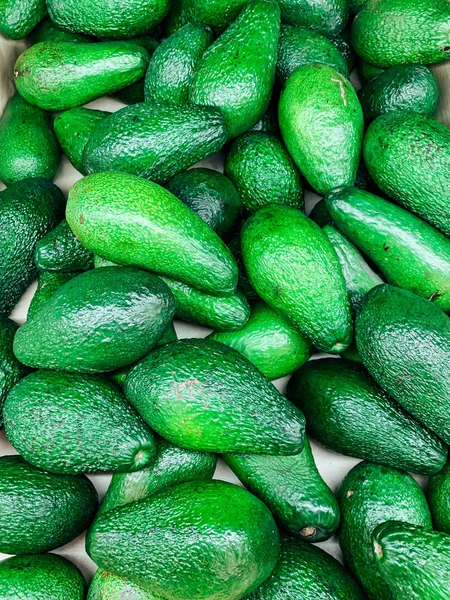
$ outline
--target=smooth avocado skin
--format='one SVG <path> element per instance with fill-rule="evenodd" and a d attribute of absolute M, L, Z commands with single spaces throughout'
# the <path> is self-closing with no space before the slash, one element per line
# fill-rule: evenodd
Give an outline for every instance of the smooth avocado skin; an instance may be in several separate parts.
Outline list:
<path fill-rule="evenodd" d="M 0 120 L 0 180 L 7 185 L 15 181 L 31 178 L 42 178 L 52 180 L 56 174 L 59 166 L 61 153 L 59 146 L 52 129 L 50 115 L 29 104 L 17 93 L 10 99 Z"/>
<path fill-rule="evenodd" d="M 434 529 L 449 534 L 450 532 L 450 463 L 448 463 L 440 472 L 430 477 L 428 481 L 428 487 L 427 496 L 433 520 Z"/>
<path fill-rule="evenodd" d="M 46 3 L 45 0 L 4 0 L 0 7 L 0 33 L 9 39 L 18 40 L 27 36 L 40 21 L 44 18 L 47 13 Z"/>
<path fill-rule="evenodd" d="M 80 242 L 93 253 L 120 264 L 131 264 L 183 282 L 201 291 L 217 295 L 230 295 L 235 292 L 238 275 L 238 268 L 231 252 L 213 230 L 197 215 L 172 194 L 155 183 L 125 173 L 100 173 L 86 177 L 74 185 L 69 194 L 66 217 L 70 227 Z"/>
<path fill-rule="evenodd" d="M 450 212 L 448 204 L 448 191 L 450 183 L 450 131 L 435 119 L 407 110 L 382 115 L 369 126 L 364 142 L 364 160 L 371 176 L 380 189 L 397 203 L 403 206 L 446 234 L 450 235 Z"/>
<path fill-rule="evenodd" d="M 0 193 L 0 230 L 2 234 L 0 241 L 0 254 L 2 258 L 0 266 L 0 315 L 8 316 L 15 305 L 37 275 L 37 269 L 34 263 L 35 248 L 37 241 L 58 224 L 63 217 L 65 200 L 61 190 L 48 180 L 35 178 L 16 182 L 10 185 Z"/>
<path fill-rule="evenodd" d="M 432 528 L 430 511 L 425 497 L 418 483 L 407 473 L 396 469 L 367 462 L 361 462 L 352 469 L 343 480 L 338 495 L 341 511 L 341 520 L 339 542 L 346 566 L 359 582 L 370 600 L 393 600 L 389 585 L 378 569 L 373 551 L 372 534 L 376 526 L 387 521 L 396 520 L 430 529 Z"/>
<path fill-rule="evenodd" d="M 21 456 L 1 456 L 0 464 L 0 552 L 8 554 L 35 554 L 52 550 L 70 542 L 87 528 L 92 520 L 97 509 L 97 492 L 88 478 L 83 475 L 73 476 L 52 474 L 41 470 L 29 464 Z"/>
<path fill-rule="evenodd" d="M 164 282 L 154 275 L 133 267 L 105 267 L 82 273 L 59 288 L 34 316 L 19 329 L 14 339 L 14 352 L 21 362 L 35 368 L 55 369 L 78 373 L 93 373 L 109 371 L 132 363 L 148 353 L 156 344 L 173 319 L 175 306 L 172 294 Z"/>
<path fill-rule="evenodd" d="M 308 439 L 305 437 L 305 444 L 301 453 L 293 456 L 275 456 L 251 454 L 225 454 L 224 459 L 226 463 L 247 489 L 261 499 L 270 510 L 280 528 L 292 535 L 309 542 L 321 542 L 331 537 L 339 525 L 340 512 L 338 503 L 334 495 L 321 476 L 315 464 Z"/>
<path fill-rule="evenodd" d="M 338 188 L 327 195 L 326 202 L 327 208 L 335 224 L 343 234 L 363 252 L 380 271 L 383 277 L 388 283 L 408 290 L 431 301 L 444 311 L 450 311 L 450 241 L 445 235 L 406 210 L 386 200 L 358 188 Z"/>
<path fill-rule="evenodd" d="M 3 427 L 3 406 L 9 392 L 18 381 L 28 373 L 28 368 L 17 360 L 13 352 L 13 342 L 14 336 L 19 326 L 13 321 L 0 315 L 0 427 Z"/>
<path fill-rule="evenodd" d="M 279 0 L 280 5 L 282 21 L 291 25 L 299 26 L 318 31 L 331 38 L 337 36 L 344 28 L 348 18 L 348 0 Z"/>
<path fill-rule="evenodd" d="M 0 599 L 5 600 L 84 600 L 86 592 L 86 583 L 80 571 L 72 562 L 61 556 L 53 554 L 39 554 L 26 556 L 14 556 L 0 562 Z"/>
<path fill-rule="evenodd" d="M 38 311 L 42 305 L 48 301 L 59 288 L 79 274 L 79 272 L 63 272 L 41 271 L 38 274 L 38 280 L 37 287 L 28 309 L 27 315 L 27 319 L 31 319 Z"/>
<path fill-rule="evenodd" d="M 93 254 L 82 245 L 73 234 L 66 220 L 64 218 L 60 224 L 47 234 L 36 244 L 35 257 L 35 264 L 40 271 L 54 271 L 65 272 L 82 271 L 92 268 L 93 264 Z"/>
<path fill-rule="evenodd" d="M 381 387 L 408 412 L 442 439 L 445 443 L 450 443 L 450 429 L 447 415 L 450 404 L 449 370 L 450 338 L 450 320 L 438 307 L 408 291 L 388 285 L 381 285 L 370 291 L 365 298 L 361 310 L 356 319 L 356 342 L 359 353 L 366 368 Z"/>
<path fill-rule="evenodd" d="M 322 445 L 335 452 L 412 472 L 429 475 L 439 472 L 446 463 L 447 448 L 438 437 L 423 427 L 391 399 L 374 381 L 363 366 L 354 361 L 323 358 L 309 362 L 294 374 L 288 385 L 287 397 L 305 413 L 308 434 Z"/>
<path fill-rule="evenodd" d="M 335 187 L 354 184 L 360 159 L 364 125 L 362 109 L 355 90 L 350 82 L 331 67 L 323 64 L 313 64 L 299 67 L 289 78 L 281 94 L 279 106 L 279 122 L 282 138 L 292 158 L 313 189 L 318 193 L 323 195 Z M 326 146 L 323 139 L 327 140 Z"/>
<path fill-rule="evenodd" d="M 255 124 L 264 114 L 270 102 L 275 74 L 280 26 L 280 10 L 276 0 L 249 0 L 237 18 L 213 44 L 207 49 L 197 67 L 190 90 L 190 102 L 194 104 L 217 107 L 223 113 L 228 132 L 228 138 L 232 139 L 242 134 Z"/>
<path fill-rule="evenodd" d="M 183 339 L 156 349 L 133 368 L 125 381 L 125 395 L 149 426 L 163 437 L 187 449 L 211 452 L 234 452 L 272 454 L 297 454 L 304 448 L 304 416 L 244 357 L 234 349 L 209 339 Z"/>
<path fill-rule="evenodd" d="M 344 280 L 336 253 L 321 229 L 303 213 L 290 207 L 271 205 L 259 210 L 246 221 L 242 230 L 242 253 L 245 267 L 251 284 L 258 294 L 268 305 L 284 314 L 318 348 L 326 352 L 339 353 L 350 345 L 352 337 L 352 322 L 350 306 Z"/>
<path fill-rule="evenodd" d="M 269 379 L 273 380 L 288 375 L 301 366 L 308 360 L 312 352 L 311 342 L 299 331 L 280 313 L 274 310 L 261 301 L 252 306 L 251 314 L 246 324 L 238 330 L 229 332 L 213 332 L 209 338 L 234 348 L 242 354 L 252 363 Z"/>
<path fill-rule="evenodd" d="M 139 80 L 119 90 L 113 94 L 115 98 L 127 105 L 139 103 L 145 101 L 145 73 Z M 139 45 L 146 49 L 150 57 L 151 57 L 160 44 L 159 40 L 149 36 L 142 36 L 140 37 L 135 37 L 128 40 L 131 43 Z M 160 36 L 157 28 L 151 31 L 151 35 Z"/>
<path fill-rule="evenodd" d="M 234 140 L 231 144 L 225 159 L 224 172 L 230 179 L 235 186 L 247 211 L 254 212 L 260 208 L 269 204 L 280 204 L 296 208 L 303 209 L 304 205 L 302 184 L 300 174 L 298 170 L 278 136 L 263 132 L 250 132 Z"/>
<path fill-rule="evenodd" d="M 155 496 L 108 511 L 95 521 L 88 533 L 86 544 L 88 554 L 100 567 L 132 581 L 157 595 L 177 600 L 186 598 L 228 600 L 239 600 L 256 589 L 271 573 L 277 561 L 279 549 L 279 533 L 269 509 L 257 498 L 238 486 L 222 481 L 189 482 L 165 490 Z M 133 545 L 137 535 L 140 541 L 139 547 Z"/>
<path fill-rule="evenodd" d="M 101 42 L 97 43 L 63 42 L 41 42 L 31 47 L 21 54 L 15 63 L 14 74 L 16 87 L 25 100 L 31 104 L 47 111 L 66 110 L 86 103 L 120 89 L 140 79 L 148 66 L 149 56 L 146 50 L 140 46 L 124 42 Z"/>
<path fill-rule="evenodd" d="M 159 598 L 152 593 L 125 579 L 99 568 L 95 573 L 93 578 L 90 584 L 86 600 L 163 600 L 161 596 Z"/>

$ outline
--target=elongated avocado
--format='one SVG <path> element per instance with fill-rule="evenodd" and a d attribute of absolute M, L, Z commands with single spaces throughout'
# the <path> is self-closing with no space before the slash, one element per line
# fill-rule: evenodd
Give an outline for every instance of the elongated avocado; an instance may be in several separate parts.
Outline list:
<path fill-rule="evenodd" d="M 86 270 L 92 268 L 93 264 L 93 254 L 82 245 L 73 234 L 65 218 L 60 224 L 38 241 L 35 252 L 35 264 L 39 270 L 50 271 L 69 272 Z"/>
<path fill-rule="evenodd" d="M 448 463 L 440 472 L 430 477 L 428 481 L 428 500 L 433 520 L 434 529 L 450 534 L 450 463 Z"/>

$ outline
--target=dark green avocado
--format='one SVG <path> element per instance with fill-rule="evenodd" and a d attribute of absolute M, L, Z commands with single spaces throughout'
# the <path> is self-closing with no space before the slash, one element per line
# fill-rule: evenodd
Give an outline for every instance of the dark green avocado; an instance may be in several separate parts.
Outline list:
<path fill-rule="evenodd" d="M 70 272 L 87 270 L 93 267 L 93 254 L 82 245 L 73 234 L 65 218 L 60 224 L 38 241 L 36 245 L 35 258 L 35 264 L 40 271 Z"/>
<path fill-rule="evenodd" d="M 16 40 L 26 37 L 40 21 L 44 18 L 47 13 L 46 3 L 45 0 L 3 0 L 0 6 L 0 33 L 6 37 L 11 39 Z"/>
<path fill-rule="evenodd" d="M 28 309 L 27 319 L 31 319 L 38 311 L 43 304 L 47 302 L 60 287 L 81 273 L 77 272 L 62 272 L 40 271 L 38 274 L 38 280 L 37 287 Z"/>
<path fill-rule="evenodd" d="M 433 520 L 434 529 L 450 534 L 450 463 L 448 463 L 440 472 L 430 477 L 428 481 L 428 500 Z"/>
<path fill-rule="evenodd" d="M 329 37 L 333 37 L 339 34 L 345 26 L 349 15 L 349 11 L 348 0 L 279 0 L 283 22 L 293 25 L 307 28 L 318 31 Z"/>
<path fill-rule="evenodd" d="M 18 327 L 16 323 L 6 317 L 0 316 L 0 427 L 3 427 L 3 406 L 9 392 L 18 381 L 28 373 L 28 368 L 17 360 L 13 352 L 13 339 Z"/>

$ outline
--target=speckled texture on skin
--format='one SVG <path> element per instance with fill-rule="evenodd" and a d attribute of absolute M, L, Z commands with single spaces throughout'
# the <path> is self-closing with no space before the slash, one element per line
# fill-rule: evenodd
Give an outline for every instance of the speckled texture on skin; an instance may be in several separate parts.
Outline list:
<path fill-rule="evenodd" d="M 7 316 L 36 276 L 37 270 L 33 262 L 36 242 L 59 223 L 63 217 L 65 200 L 61 191 L 49 181 L 42 179 L 28 179 L 11 184 L 8 188 L 0 193 L 0 230 L 2 234 L 0 242 L 0 254 L 2 258 L 0 268 L 0 315 Z"/>
<path fill-rule="evenodd" d="M 34 29 L 28 37 L 28 39 L 30 46 L 40 42 L 48 41 L 63 42 L 86 42 L 93 41 L 90 37 L 82 34 L 64 31 L 55 26 L 49 17 L 47 17 Z"/>
<path fill-rule="evenodd" d="M 376 265 L 387 282 L 411 291 L 431 301 L 444 311 L 450 311 L 450 240 L 440 232 L 403 208 L 370 193 L 356 188 L 342 188 L 333 191 L 326 198 L 327 208 L 334 222 L 341 232 L 363 252 Z"/>
<path fill-rule="evenodd" d="M 450 319 L 438 307 L 408 291 L 387 285 L 381 285 L 371 290 L 363 301 L 362 308 L 356 320 L 356 340 L 359 353 L 365 366 L 380 386 L 411 414 L 445 441 L 450 444 L 450 426 L 448 415 L 450 408 Z"/>
<path fill-rule="evenodd" d="M 143 77 L 134 83 L 126 87 L 119 90 L 113 94 L 113 97 L 128 105 L 146 101 L 145 100 L 144 86 L 145 82 L 145 74 Z M 146 49 L 150 57 L 153 55 L 154 51 L 158 48 L 160 41 L 152 37 L 146 36 L 141 37 L 136 37 L 129 40 L 129 42 L 139 45 Z M 151 33 L 152 35 L 159 36 L 158 29 L 156 28 Z"/>
<path fill-rule="evenodd" d="M 5 317 L 0 316 L 0 427 L 3 427 L 3 406 L 7 396 L 12 387 L 23 377 L 28 373 L 28 368 L 20 363 L 14 355 L 13 350 L 13 339 L 18 327 L 16 323 Z"/>
<path fill-rule="evenodd" d="M 438 473 L 430 477 L 428 481 L 428 500 L 433 520 L 434 529 L 450 534 L 450 462 Z"/>
<path fill-rule="evenodd" d="M 70 474 L 104 471 L 122 472 L 137 470 L 151 463 L 156 453 L 156 443 L 152 433 L 126 401 L 120 389 L 106 379 L 96 376 L 37 371 L 22 379 L 9 394 L 4 407 L 4 421 L 7 438 L 16 450 L 33 465 L 53 473 Z"/>
<path fill-rule="evenodd" d="M 225 2 L 222 0 L 181 0 L 185 9 L 187 17 L 190 21 L 197 21 L 208 25 L 217 31 L 221 31 L 230 25 L 236 19 L 246 3 L 246 0 L 229 0 Z"/>
<path fill-rule="evenodd" d="M 195 70 L 205 51 L 214 39 L 210 28 L 200 23 L 188 23 L 162 42 L 153 55 L 148 67 L 145 80 L 145 101 L 166 102 L 170 104 L 183 105 L 187 103 L 189 94 L 189 89 Z"/>
<path fill-rule="evenodd" d="M 388 583 L 394 600 L 405 598 L 412 600 L 447 600 L 450 587 L 450 536 L 444 533 L 424 530 L 420 527 L 394 521 L 390 523 L 380 524 L 373 533 L 373 552 L 377 566 L 382 575 Z"/>
<path fill-rule="evenodd" d="M 237 331 L 213 333 L 210 337 L 214 340 L 228 345 L 240 352 L 262 372 L 267 378 L 272 380 L 288 375 L 305 363 L 310 357 L 312 350 L 312 345 L 306 337 L 291 325 L 284 316 L 260 301 L 252 307 L 252 311 L 249 319 L 245 325 Z"/>
<path fill-rule="evenodd" d="M 201 451 L 279 454 L 294 454 L 302 451 L 304 440 L 304 421 L 302 413 L 286 400 L 268 380 L 243 356 L 235 350 L 212 340 L 185 339 L 156 349 L 132 370 L 126 381 L 125 392 L 127 398 L 151 427 L 165 438 L 183 447 Z"/>
<path fill-rule="evenodd" d="M 172 194 L 152 182 L 131 175 L 120 173 L 100 173 L 85 178 L 75 184 L 69 194 L 66 217 L 70 227 L 82 244 L 94 253 L 121 264 L 132 264 L 184 282 L 202 291 L 219 295 L 230 295 L 235 291 L 239 269 L 230 251 L 212 229 L 197 215 Z"/>
<path fill-rule="evenodd" d="M 250 600 L 365 600 L 365 596 L 355 582 L 338 561 L 321 549 L 299 540 L 287 537 L 281 537 L 279 560 L 271 576 L 254 592 L 247 598 Z"/>
<path fill-rule="evenodd" d="M 237 289 L 241 291 L 250 303 L 256 302 L 259 298 L 256 292 L 252 287 L 248 279 L 243 262 L 241 247 L 241 232 L 238 232 L 229 243 L 228 246 L 236 261 L 238 268 L 238 282 Z"/>
<path fill-rule="evenodd" d="M 67 272 L 80 271 L 92 268 L 93 264 L 93 254 L 80 243 L 69 228 L 67 221 L 63 219 L 60 224 L 38 241 L 35 252 L 35 263 L 40 271 L 62 271 Z"/>
<path fill-rule="evenodd" d="M 280 26 L 280 13 L 278 4 L 273 0 L 249 0 L 237 18 L 213 44 L 208 48 L 199 64 L 193 79 L 189 100 L 196 105 L 215 106 L 221 110 L 224 116 L 230 139 L 242 134 L 255 124 L 263 115 L 269 105 L 275 74 Z"/>
<path fill-rule="evenodd" d="M 437 473 L 445 464 L 447 456 L 447 448 L 438 437 L 422 426 L 391 399 L 372 379 L 363 366 L 353 361 L 325 358 L 311 361 L 294 374 L 288 385 L 288 396 L 305 414 L 308 433 L 323 446 L 346 456 L 351 456 L 416 473 L 427 474 Z"/>
<path fill-rule="evenodd" d="M 136 584 L 132 583 L 126 579 L 117 576 L 102 569 L 98 569 L 95 573 L 88 591 L 87 600 L 164 600 L 160 597 L 156 596 L 152 593 L 145 590 Z"/>
<path fill-rule="evenodd" d="M 40 308 L 47 301 L 53 296 L 54 292 L 71 279 L 79 274 L 79 272 L 51 272 L 41 271 L 38 275 L 38 281 L 37 288 L 34 294 L 27 312 L 27 319 L 30 319 Z"/>
<path fill-rule="evenodd" d="M 14 69 L 15 83 L 19 92 L 29 103 L 49 111 L 64 110 L 83 104 L 124 87 L 140 79 L 147 68 L 149 56 L 146 50 L 140 46 L 124 42 L 74 43 L 62 42 L 42 42 L 33 46 L 20 55 L 16 62 Z"/>
<path fill-rule="evenodd" d="M 269 306 L 280 311 L 321 350 L 339 353 L 349 346 L 352 338 L 352 323 L 350 305 L 338 258 L 331 244 L 318 226 L 303 213 L 290 207 L 272 205 L 261 209 L 246 221 L 242 231 L 242 249 L 243 259 L 250 282 L 258 294 Z"/>
<path fill-rule="evenodd" d="M 5 36 L 11 39 L 18 40 L 27 36 L 39 22 L 43 19 L 47 12 L 46 4 L 45 0 L 3 0 L 0 6 L 0 33 Z"/>
<path fill-rule="evenodd" d="M 293 159 L 314 190 L 323 194 L 340 185 L 353 185 L 356 175 L 360 159 L 363 134 L 363 114 L 355 90 L 350 82 L 328 65 L 314 64 L 298 68 L 289 78 L 281 95 L 279 107 L 279 121 L 281 133 L 287 148 Z"/>
<path fill-rule="evenodd" d="M 450 184 L 450 132 L 445 126 L 434 119 L 409 111 L 397 111 L 379 117 L 368 128 L 364 142 L 364 159 L 371 176 L 379 187 L 392 199 L 418 215 L 450 236 L 450 211 L 448 199 Z"/>
<path fill-rule="evenodd" d="M 99 124 L 87 142 L 83 155 L 83 166 L 86 172 L 117 171 L 138 175 L 158 183 L 163 183 L 175 175 L 222 148 L 226 140 L 227 134 L 223 117 L 218 110 L 210 107 L 192 106 L 180 106 L 147 102 L 126 107 L 112 114 Z"/>
<path fill-rule="evenodd" d="M 450 3 L 446 0 L 369 0 L 355 18 L 352 28 L 352 42 L 358 55 L 364 60 L 378 67 L 387 67 L 395 65 L 416 63 L 427 64 L 440 62 L 450 57 L 450 47 L 448 31 L 450 26 Z"/>
<path fill-rule="evenodd" d="M 278 136 L 262 132 L 250 132 L 234 140 L 230 146 L 225 160 L 224 171 L 236 187 L 246 209 L 251 212 L 269 204 L 281 204 L 301 209 L 304 207 L 302 183 L 298 170 Z"/>
<path fill-rule="evenodd" d="M 339 541 L 346 565 L 359 581 L 371 600 L 392 600 L 392 595 L 387 584 L 378 570 L 373 552 L 372 533 L 376 526 L 390 520 L 399 520 L 431 529 L 432 527 L 430 511 L 425 497 L 418 483 L 407 473 L 388 467 L 365 462 L 361 462 L 349 472 L 342 483 L 338 496 L 341 509 L 341 523 Z"/>
<path fill-rule="evenodd" d="M 190 482 L 173 487 L 145 500 L 113 509 L 96 521 L 88 533 L 86 545 L 89 555 L 100 567 L 127 578 L 153 592 L 171 600 L 194 598 L 198 600 L 239 600 L 255 589 L 270 575 L 278 558 L 279 534 L 269 509 L 257 498 L 236 485 L 216 480 L 208 482 Z"/>
<path fill-rule="evenodd" d="M 27 556 L 15 556 L 2 561 L 0 565 L 0 600 L 84 600 L 86 592 L 86 583 L 81 573 L 75 565 L 65 558 L 54 554 L 40 554 Z"/>
<path fill-rule="evenodd" d="M 71 541 L 87 528 L 95 514 L 97 507 L 97 493 L 93 485 L 84 475 L 74 476 L 50 474 L 32 466 L 19 456 L 2 456 L 0 460 L 0 552 L 10 554 L 31 554 L 50 551 Z"/>
<path fill-rule="evenodd" d="M 339 506 L 334 495 L 319 474 L 312 455 L 309 441 L 305 437 L 305 445 L 302 453 L 292 456 L 278 456 L 243 454 L 226 454 L 223 459 L 248 490 L 260 498 L 271 511 L 279 526 L 289 533 L 310 542 L 321 542 L 332 536 L 339 524 Z"/>
<path fill-rule="evenodd" d="M 341 32 L 347 22 L 348 16 L 348 0 L 280 0 L 281 15 L 283 21 L 292 25 L 304 27 L 316 30 L 330 37 L 335 36 Z"/>
<path fill-rule="evenodd" d="M 330 39 L 331 43 L 337 48 L 343 57 L 347 66 L 347 72 L 350 73 L 352 72 L 355 66 L 356 62 L 356 55 L 354 51 L 353 47 L 351 43 L 351 31 L 350 27 L 348 27 L 342 31 L 342 33 Z"/>

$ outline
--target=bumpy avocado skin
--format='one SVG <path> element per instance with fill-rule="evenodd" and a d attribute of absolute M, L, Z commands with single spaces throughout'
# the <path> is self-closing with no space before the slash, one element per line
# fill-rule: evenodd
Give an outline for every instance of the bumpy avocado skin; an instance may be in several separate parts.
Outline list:
<path fill-rule="evenodd" d="M 61 272 L 41 271 L 38 275 L 38 281 L 37 288 L 29 306 L 27 315 L 27 319 L 32 318 L 40 308 L 44 304 L 48 301 L 59 288 L 71 279 L 81 273 L 78 272 Z"/>
<path fill-rule="evenodd" d="M 163 600 L 162 597 L 159 597 L 124 578 L 118 576 L 103 569 L 99 568 L 95 573 L 88 590 L 87 600 Z"/>
<path fill-rule="evenodd" d="M 221 32 L 227 27 L 236 19 L 246 3 L 246 0 L 229 0 L 225 2 L 222 0 L 180 0 L 187 19 L 191 22 L 200 22 L 212 27 L 216 32 Z"/>
<path fill-rule="evenodd" d="M 60 224 L 42 238 L 36 245 L 35 258 L 35 264 L 40 271 L 47 271 L 70 272 L 87 270 L 93 267 L 93 254 L 82 245 L 73 234 L 65 218 Z"/>
<path fill-rule="evenodd" d="M 65 31 L 56 27 L 49 17 L 46 17 L 37 27 L 36 26 L 28 37 L 28 39 L 30 46 L 44 41 L 65 42 L 85 42 L 94 41 L 94 40 L 82 34 Z"/>
<path fill-rule="evenodd" d="M 16 40 L 26 37 L 40 21 L 44 18 L 47 13 L 46 3 L 45 0 L 4 0 L 0 7 L 0 33 L 6 37 L 11 39 Z"/>
<path fill-rule="evenodd" d="M 281 15 L 283 21 L 292 25 L 299 26 L 318 31 L 329 37 L 333 37 L 339 34 L 345 26 L 348 18 L 349 9 L 347 0 L 280 0 Z"/>
<path fill-rule="evenodd" d="M 428 483 L 428 500 L 433 520 L 434 529 L 450 534 L 450 464 L 447 464 L 440 472 L 430 477 Z"/>
<path fill-rule="evenodd" d="M 17 360 L 13 352 L 13 339 L 18 327 L 16 323 L 5 317 L 0 316 L 0 427 L 3 427 L 3 406 L 9 392 L 18 381 L 28 373 L 28 368 Z"/>

